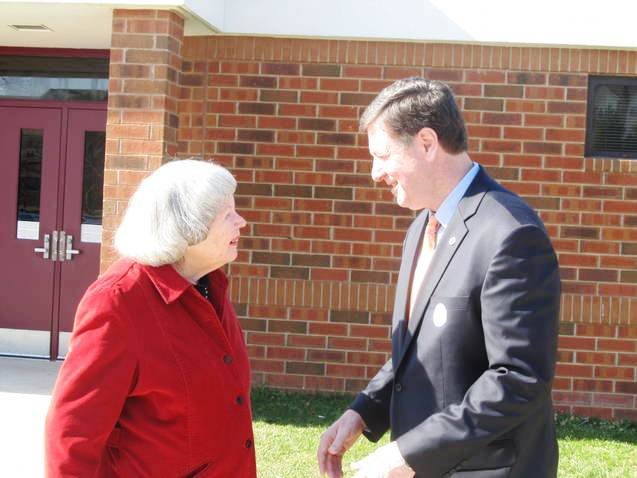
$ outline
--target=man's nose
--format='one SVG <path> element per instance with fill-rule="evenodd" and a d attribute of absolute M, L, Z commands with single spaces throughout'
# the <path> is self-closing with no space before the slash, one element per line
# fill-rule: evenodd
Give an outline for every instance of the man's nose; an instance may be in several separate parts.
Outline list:
<path fill-rule="evenodd" d="M 376 182 L 381 182 L 385 174 L 380 163 L 380 161 L 374 158 L 373 161 L 371 173 L 372 179 Z"/>

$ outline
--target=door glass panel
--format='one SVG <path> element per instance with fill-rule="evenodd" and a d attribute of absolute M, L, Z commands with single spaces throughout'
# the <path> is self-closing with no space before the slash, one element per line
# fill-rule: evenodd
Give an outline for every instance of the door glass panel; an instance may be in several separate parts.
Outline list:
<path fill-rule="evenodd" d="M 20 141 L 19 173 L 17 207 L 17 238 L 38 240 L 39 236 L 40 204 L 41 176 L 43 144 L 43 129 L 22 129 Z"/>
<path fill-rule="evenodd" d="M 108 80 L 95 78 L 57 78 L 35 77 L 20 77 L 0 76 L 0 97 L 17 98 L 30 98 L 63 101 L 105 101 L 107 97 Z"/>
<path fill-rule="evenodd" d="M 85 131 L 83 177 L 82 200 L 81 242 L 101 243 L 102 206 L 105 144 L 105 132 L 101 131 Z"/>
<path fill-rule="evenodd" d="M 32 98 L 63 101 L 106 101 L 108 94 L 109 58 L 42 57 L 38 56 L 0 55 L 0 97 L 17 98 Z"/>

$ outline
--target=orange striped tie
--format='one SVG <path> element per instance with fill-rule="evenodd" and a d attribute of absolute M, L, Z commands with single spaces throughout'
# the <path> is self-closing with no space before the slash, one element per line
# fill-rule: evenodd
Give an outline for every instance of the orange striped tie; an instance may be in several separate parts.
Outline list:
<path fill-rule="evenodd" d="M 413 311 L 416 297 L 421 287 L 430 262 L 436 247 L 436 242 L 437 234 L 440 224 L 435 215 L 431 212 L 428 222 L 426 226 L 421 248 L 413 278 L 410 293 L 410 305 L 406 319 L 406 324 Z"/>

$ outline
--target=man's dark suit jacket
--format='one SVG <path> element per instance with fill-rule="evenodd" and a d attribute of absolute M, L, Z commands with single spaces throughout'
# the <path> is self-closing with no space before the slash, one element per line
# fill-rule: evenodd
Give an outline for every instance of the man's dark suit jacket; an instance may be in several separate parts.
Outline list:
<path fill-rule="evenodd" d="M 416 300 L 413 313 L 405 328 L 405 312 L 409 302 L 409 290 L 418 250 L 430 211 L 421 212 L 407 231 L 397 286 L 392 325 L 392 357 L 350 406 L 363 417 L 368 427 L 364 434 L 375 442 L 389 429 L 403 456 L 418 477 L 541 478 L 557 476 L 558 453 L 551 396 L 551 386 L 555 367 L 560 296 L 560 283 L 557 260 L 548 235 L 540 219 L 521 199 L 492 180 L 481 168 L 467 190 L 446 230 L 438 235 L 438 245 Z"/>

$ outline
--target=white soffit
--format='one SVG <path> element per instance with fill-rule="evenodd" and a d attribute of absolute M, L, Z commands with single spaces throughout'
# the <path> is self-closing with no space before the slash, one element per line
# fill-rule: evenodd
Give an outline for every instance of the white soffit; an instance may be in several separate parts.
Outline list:
<path fill-rule="evenodd" d="M 209 35 L 215 33 L 208 22 L 203 21 L 188 8 L 184 8 L 182 0 L 155 0 L 151 2 L 140 0 L 128 2 L 124 0 L 114 3 L 69 0 L 62 2 L 43 0 L 37 3 L 33 2 L 15 0 L 10 2 L 0 1 L 0 46 L 9 47 L 58 48 L 93 49 L 109 49 L 111 44 L 112 22 L 112 10 L 119 8 L 160 9 L 173 9 L 185 18 L 185 35 Z M 51 31 L 18 31 L 10 25 L 45 25 Z"/>
<path fill-rule="evenodd" d="M 433 0 L 139 0 L 108 3 L 91 0 L 68 0 L 61 2 L 46 0 L 35 2 L 20 0 L 0 1 L 0 46 L 79 48 L 106 49 L 110 47 L 112 12 L 114 8 L 173 9 L 185 17 L 185 36 L 221 34 L 324 38 L 346 38 L 378 40 L 423 40 L 447 42 L 467 42 L 521 45 L 525 44 L 637 49 L 634 21 L 637 16 L 637 0 L 606 0 L 602 3 L 577 0 Z M 45 25 L 53 31 L 38 32 L 17 31 L 9 26 L 13 24 L 26 25 Z"/>

